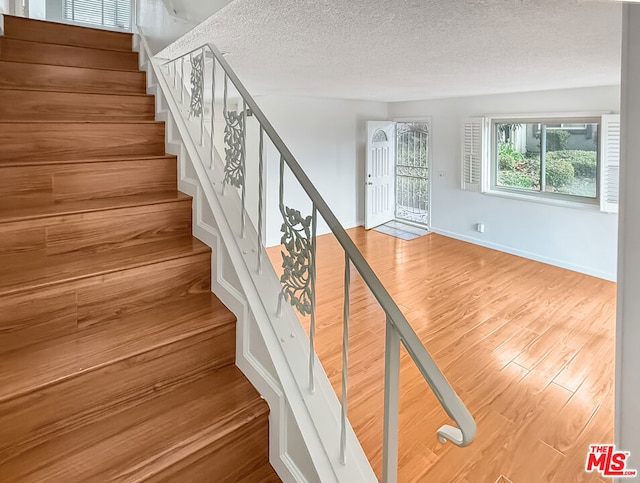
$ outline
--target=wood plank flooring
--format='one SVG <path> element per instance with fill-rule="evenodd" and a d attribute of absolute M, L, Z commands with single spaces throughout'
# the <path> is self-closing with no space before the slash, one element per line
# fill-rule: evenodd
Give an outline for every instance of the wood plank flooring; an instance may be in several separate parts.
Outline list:
<path fill-rule="evenodd" d="M 613 412 L 615 289 L 614 283 L 433 234 L 409 241 L 358 228 L 348 231 L 475 418 L 479 429 L 471 447 L 463 448 L 437 442 L 436 430 L 450 421 L 403 348 L 401 370 L 399 482 L 450 483 L 454 482 L 493 483 L 500 479 L 516 483 L 539 483 L 600 482 L 599 476 L 583 472 L 589 443 L 613 441 Z M 349 418 L 379 478 L 381 474 L 383 399 L 384 315 L 358 274 L 352 269 L 349 362 Z M 336 391 L 340 395 L 343 281 L 343 252 L 332 235 L 318 237 L 317 327 L 316 350 Z M 275 267 L 281 267 L 280 247 L 271 247 L 268 253 Z"/>

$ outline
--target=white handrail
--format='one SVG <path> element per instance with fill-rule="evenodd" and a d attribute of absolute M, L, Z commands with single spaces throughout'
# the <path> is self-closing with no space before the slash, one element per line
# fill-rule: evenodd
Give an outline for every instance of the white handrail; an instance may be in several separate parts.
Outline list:
<path fill-rule="evenodd" d="M 206 44 L 252 112 L 276 148 L 283 157 L 287 165 L 316 207 L 355 267 L 381 306 L 400 335 L 400 339 L 432 389 L 448 415 L 458 424 L 458 429 L 444 424 L 438 432 L 438 437 L 447 439 L 460 446 L 467 446 L 474 437 L 476 429 L 475 421 L 444 376 L 393 299 L 385 288 L 343 227 L 259 107 L 239 79 L 219 50 L 213 44 Z"/>
<path fill-rule="evenodd" d="M 472 416 L 445 377 L 397 305 L 329 207 L 255 101 L 244 86 L 222 54 L 215 46 L 209 43 L 166 62 L 167 67 L 174 62 L 174 75 L 177 76 L 175 63 L 197 52 L 204 56 L 205 49 L 212 53 L 214 60 L 214 73 L 216 61 L 225 73 L 225 103 L 227 78 L 234 85 L 243 101 L 242 122 L 246 122 L 246 113 L 248 108 L 260 125 L 260 166 L 262 166 L 262 154 L 263 134 L 266 134 L 280 154 L 281 159 L 298 181 L 312 202 L 314 215 L 312 251 L 315 255 L 315 216 L 316 210 L 322 217 L 344 250 L 346 267 L 352 263 L 386 314 L 387 326 L 387 345 L 385 349 L 385 432 L 384 457 L 385 481 L 395 480 L 397 465 L 397 415 L 398 385 L 399 346 L 393 347 L 401 342 L 405 347 L 442 406 L 457 426 L 445 424 L 438 429 L 437 436 L 441 442 L 450 441 L 459 446 L 467 446 L 475 437 L 476 425 Z M 345 306 L 345 333 L 348 326 L 348 306 Z M 259 225 L 262 225 L 262 199 L 259 208 Z M 184 89 L 183 72 L 181 67 L 180 90 Z M 310 267 L 310 278 L 314 279 L 315 267 Z M 314 333 L 313 326 L 310 335 L 312 351 Z M 204 80 L 202 80 L 201 91 L 204 103 Z M 311 305 L 314 309 L 316 296 L 312 295 Z M 345 300 L 348 300 L 348 284 L 345 288 Z M 343 387 L 343 398 L 346 406 L 346 392 Z M 204 107 L 202 107 L 202 124 L 204 127 Z M 346 419 L 346 407 L 343 407 L 343 419 Z M 260 178 L 260 199 L 262 197 L 262 183 Z M 244 181 L 244 159 L 241 166 Z M 212 118 L 215 112 L 212 98 Z M 241 143 L 244 151 L 244 131 Z M 244 224 L 244 196 L 242 220 Z M 262 261 L 258 257 L 258 271 Z M 312 365 L 314 357 L 312 352 L 310 363 Z M 341 447 L 341 458 L 345 450 Z M 311 365 L 310 376 L 314 372 Z M 342 382 L 346 387 L 346 378 Z M 314 388 L 311 380 L 310 389 Z"/>

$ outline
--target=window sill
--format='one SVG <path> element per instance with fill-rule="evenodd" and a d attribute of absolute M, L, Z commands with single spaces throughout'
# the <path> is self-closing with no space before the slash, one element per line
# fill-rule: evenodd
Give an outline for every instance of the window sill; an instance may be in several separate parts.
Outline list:
<path fill-rule="evenodd" d="M 601 212 L 599 203 L 595 202 L 594 203 L 553 198 L 534 195 L 529 195 L 525 193 L 521 193 L 499 190 L 494 189 L 482 192 L 486 195 L 537 203 L 584 210 Z"/>

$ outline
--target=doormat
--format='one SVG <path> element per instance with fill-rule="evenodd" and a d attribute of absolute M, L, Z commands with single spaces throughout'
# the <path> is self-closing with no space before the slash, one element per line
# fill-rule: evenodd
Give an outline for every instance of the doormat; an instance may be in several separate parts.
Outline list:
<path fill-rule="evenodd" d="M 427 229 L 417 227 L 396 221 L 391 221 L 373 229 L 376 231 L 408 241 L 430 233 Z"/>

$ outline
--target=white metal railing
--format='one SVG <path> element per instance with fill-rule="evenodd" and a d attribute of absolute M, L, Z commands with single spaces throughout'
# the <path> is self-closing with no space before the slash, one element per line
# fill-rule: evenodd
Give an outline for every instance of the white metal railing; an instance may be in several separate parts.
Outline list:
<path fill-rule="evenodd" d="M 397 480 L 398 423 L 400 348 L 402 343 L 440 403 L 457 426 L 445 424 L 436 433 L 441 442 L 450 441 L 459 446 L 466 446 L 473 440 L 476 430 L 475 421 L 442 373 L 394 301 L 345 230 L 221 53 L 214 45 L 207 44 L 162 64 L 162 71 L 168 85 L 172 84 L 174 101 L 184 107 L 184 115 L 191 121 L 199 119 L 198 140 L 201 146 L 211 146 L 207 150 L 208 164 L 212 168 L 215 158 L 217 133 L 215 129 L 216 95 L 221 95 L 224 138 L 222 149 L 224 168 L 223 194 L 228 184 L 239 190 L 242 204 L 240 215 L 240 237 L 244 238 L 247 215 L 246 204 L 246 158 L 247 116 L 248 110 L 259 124 L 258 170 L 253 174 L 258 177 L 257 224 L 258 243 L 256 272 L 261 274 L 263 265 L 263 248 L 264 148 L 265 134 L 279 153 L 279 210 L 283 219 L 283 273 L 277 315 L 281 315 L 283 302 L 289 302 L 301 314 L 310 316 L 308 390 L 314 392 L 315 331 L 316 235 L 318 215 L 322 217 L 343 249 L 345 262 L 342 357 L 341 428 L 339 439 L 341 463 L 345 463 L 346 447 L 348 392 L 347 355 L 348 351 L 350 266 L 355 267 L 385 313 L 386 319 L 384 402 L 383 480 L 389 482 Z M 305 216 L 284 203 L 285 167 L 290 171 L 311 201 L 311 215 Z M 239 95 L 237 109 L 229 109 L 229 81 Z M 208 133 L 205 104 L 210 111 Z M 218 93 L 220 82 L 222 80 L 222 94 Z"/>

